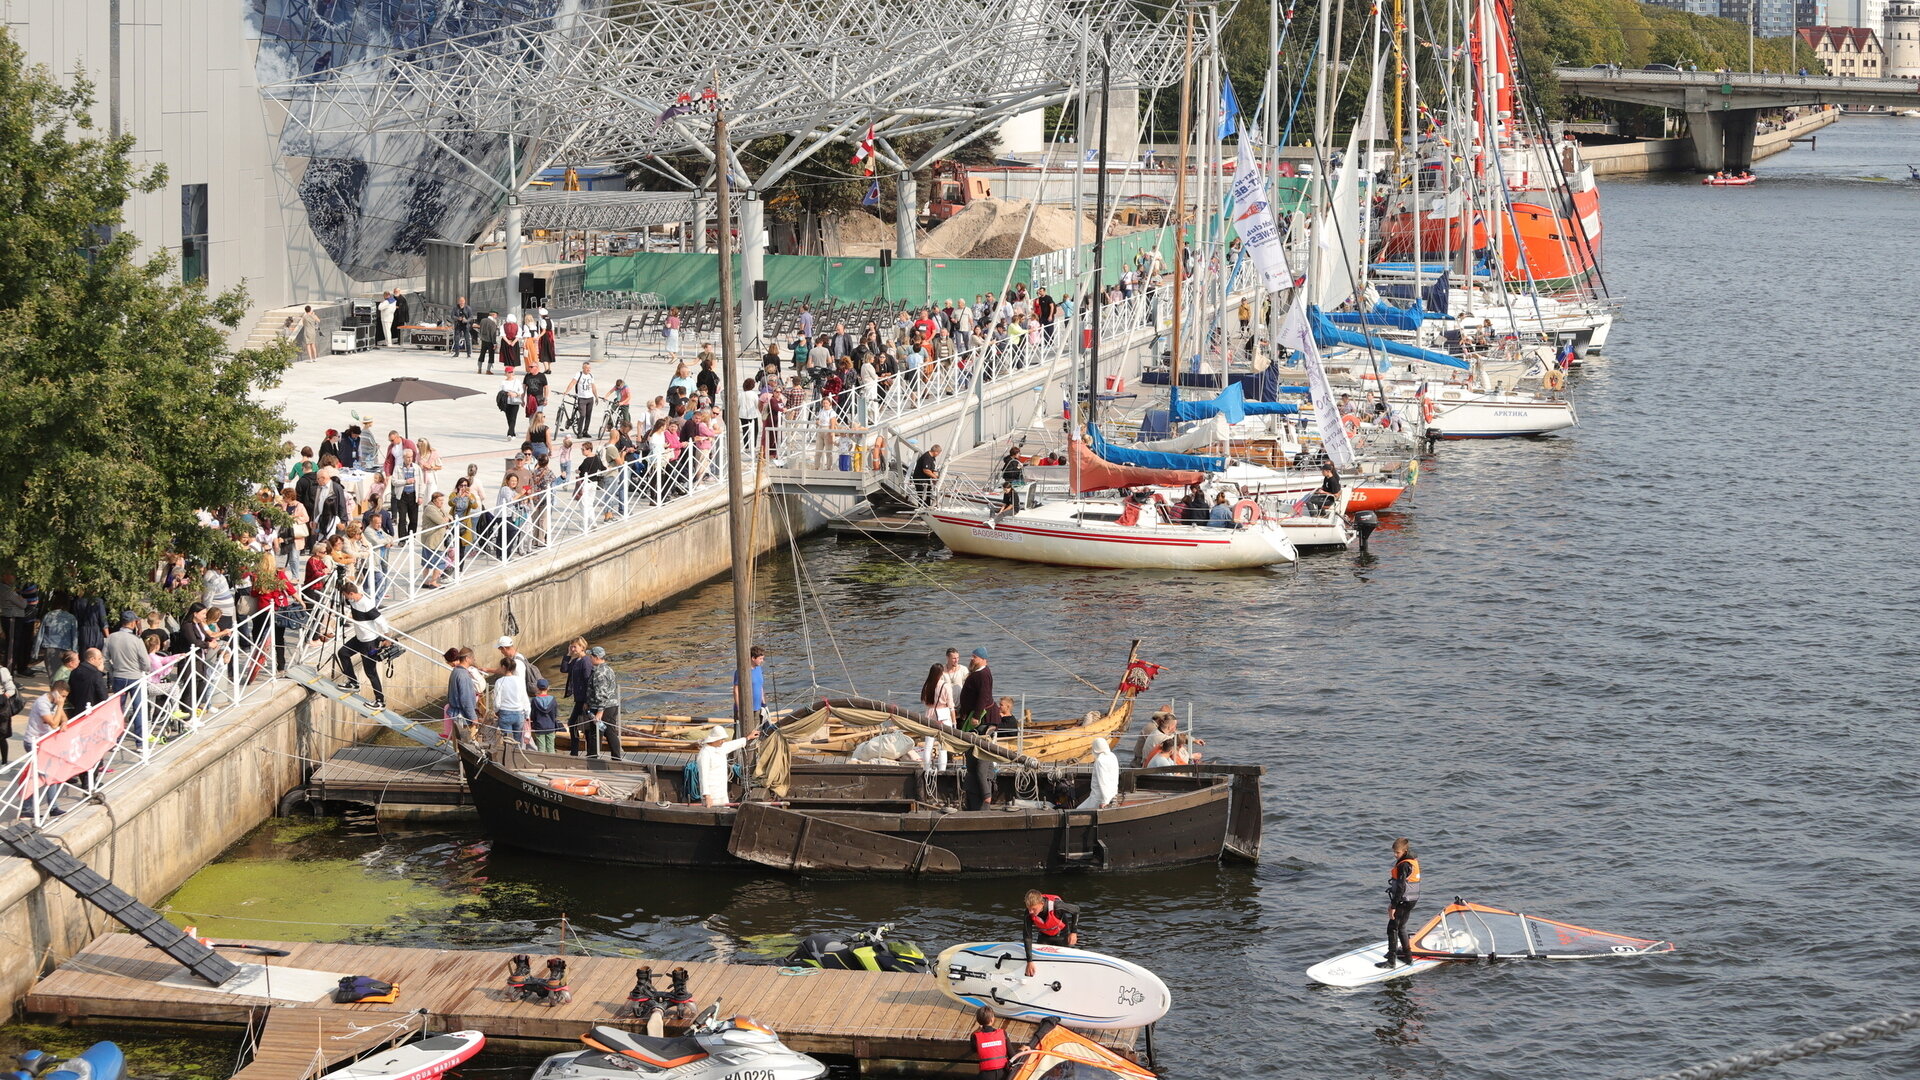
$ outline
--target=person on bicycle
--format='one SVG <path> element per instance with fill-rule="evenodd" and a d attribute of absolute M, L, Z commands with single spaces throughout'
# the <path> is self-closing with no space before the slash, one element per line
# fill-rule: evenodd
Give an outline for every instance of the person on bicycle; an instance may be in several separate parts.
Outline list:
<path fill-rule="evenodd" d="M 606 431 L 611 432 L 631 424 L 630 408 L 632 401 L 632 392 L 623 379 L 616 379 L 615 383 L 605 396 L 608 407 L 605 423 Z"/>

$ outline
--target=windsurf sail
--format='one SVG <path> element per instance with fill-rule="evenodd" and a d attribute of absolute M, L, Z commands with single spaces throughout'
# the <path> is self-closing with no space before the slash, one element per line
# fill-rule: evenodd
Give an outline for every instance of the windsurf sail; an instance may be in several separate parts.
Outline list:
<path fill-rule="evenodd" d="M 1676 947 L 1670 942 L 1640 938 L 1587 928 L 1549 919 L 1456 900 L 1411 937 L 1412 952 L 1423 958 L 1448 959 L 1534 958 L 1572 959 L 1643 955 L 1670 952 Z"/>
<path fill-rule="evenodd" d="M 1011 1080 L 1157 1080 L 1156 1074 L 1081 1033 L 1075 1032 L 1050 1018 L 1040 1026 L 1030 1047 L 1015 1055 Z"/>
<path fill-rule="evenodd" d="M 1141 486 L 1185 486 L 1203 482 L 1205 474 L 1200 471 L 1152 468 L 1117 464 L 1100 458 L 1081 441 L 1072 439 L 1069 444 L 1069 452 L 1073 457 L 1071 474 L 1074 478 L 1073 487 L 1077 493 Z M 1160 457 L 1182 457 L 1186 455 L 1161 454 Z"/>

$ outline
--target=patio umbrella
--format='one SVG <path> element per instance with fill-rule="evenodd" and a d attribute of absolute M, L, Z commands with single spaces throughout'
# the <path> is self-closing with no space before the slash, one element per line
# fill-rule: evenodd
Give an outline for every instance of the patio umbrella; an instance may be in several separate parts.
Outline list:
<path fill-rule="evenodd" d="M 410 425 L 407 410 L 415 402 L 437 400 L 449 400 L 482 393 L 470 388 L 411 377 L 396 377 L 385 382 L 330 396 L 329 400 L 340 402 L 363 402 L 397 404 L 403 408 L 403 433 L 410 439 Z"/>

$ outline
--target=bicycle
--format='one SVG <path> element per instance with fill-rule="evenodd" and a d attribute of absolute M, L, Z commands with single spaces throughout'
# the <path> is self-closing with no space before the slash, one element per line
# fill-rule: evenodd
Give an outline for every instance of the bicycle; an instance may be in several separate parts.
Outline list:
<path fill-rule="evenodd" d="M 606 409 L 599 428 L 598 437 L 604 441 L 613 437 L 621 425 L 630 423 L 630 406 L 626 404 L 613 404 Z"/>

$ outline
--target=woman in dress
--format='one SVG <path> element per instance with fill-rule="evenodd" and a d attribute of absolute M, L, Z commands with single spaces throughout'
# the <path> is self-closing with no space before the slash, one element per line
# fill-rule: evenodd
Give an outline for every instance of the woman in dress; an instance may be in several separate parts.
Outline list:
<path fill-rule="evenodd" d="M 677 308 L 671 308 L 663 322 L 663 333 L 666 351 L 672 356 L 677 357 L 680 350 L 681 317 Z"/>
<path fill-rule="evenodd" d="M 439 454 L 427 439 L 423 438 L 416 440 L 415 464 L 418 468 L 418 496 L 423 507 L 435 492 L 440 491 L 438 474 L 444 470 Z"/>

